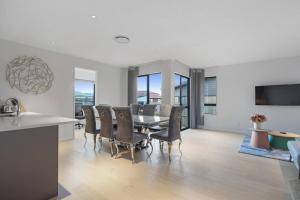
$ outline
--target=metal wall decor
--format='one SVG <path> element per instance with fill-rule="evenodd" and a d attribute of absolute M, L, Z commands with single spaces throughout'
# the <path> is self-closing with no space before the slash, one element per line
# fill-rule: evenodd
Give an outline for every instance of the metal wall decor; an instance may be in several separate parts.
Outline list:
<path fill-rule="evenodd" d="M 51 70 L 48 66 L 42 59 L 35 57 L 23 56 L 19 56 L 11 61 L 7 66 L 6 73 L 6 79 L 9 83 L 12 88 L 16 87 L 20 91 L 24 93 L 37 94 L 41 94 L 47 92 L 51 88 L 54 78 L 53 72 Z"/>

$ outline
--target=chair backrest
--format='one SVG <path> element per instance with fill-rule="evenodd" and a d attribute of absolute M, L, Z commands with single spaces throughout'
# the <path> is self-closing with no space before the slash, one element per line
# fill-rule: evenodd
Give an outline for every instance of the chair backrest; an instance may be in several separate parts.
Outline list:
<path fill-rule="evenodd" d="M 133 115 L 138 115 L 140 110 L 140 105 L 138 104 L 130 104 L 131 111 Z"/>
<path fill-rule="evenodd" d="M 158 105 L 152 104 L 146 104 L 143 106 L 143 110 L 141 114 L 147 116 L 153 116 L 155 115 L 156 107 Z"/>
<path fill-rule="evenodd" d="M 112 114 L 112 110 L 111 106 L 105 105 L 97 105 L 96 108 L 98 112 L 101 123 L 101 125 L 100 136 L 103 137 L 113 139 L 113 123 Z"/>
<path fill-rule="evenodd" d="M 82 115 L 83 114 L 82 111 L 82 103 L 75 103 L 75 116 Z"/>
<path fill-rule="evenodd" d="M 172 106 L 169 122 L 168 136 L 170 141 L 173 141 L 178 139 L 182 136 L 180 136 L 181 126 L 180 128 L 181 121 L 181 117 L 184 107 L 182 106 Z"/>
<path fill-rule="evenodd" d="M 85 115 L 86 122 L 85 127 L 85 132 L 93 134 L 96 134 L 96 122 L 94 110 L 93 106 L 82 106 L 82 109 Z"/>
<path fill-rule="evenodd" d="M 169 117 L 171 112 L 172 106 L 169 104 L 161 104 L 159 108 L 159 112 L 158 115 L 162 117 Z"/>
<path fill-rule="evenodd" d="M 133 136 L 134 126 L 131 111 L 130 107 L 113 107 L 113 109 L 115 113 L 117 121 L 117 126 L 118 126 L 117 130 L 116 139 L 119 141 L 124 142 L 128 142 L 128 143 L 132 142 Z"/>

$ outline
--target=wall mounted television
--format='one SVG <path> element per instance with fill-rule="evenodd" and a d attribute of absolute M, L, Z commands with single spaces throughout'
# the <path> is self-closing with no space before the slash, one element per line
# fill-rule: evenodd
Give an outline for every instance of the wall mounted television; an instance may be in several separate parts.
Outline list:
<path fill-rule="evenodd" d="M 255 104 L 258 105 L 269 105 L 290 106 L 300 106 L 300 84 L 289 84 L 287 85 L 276 85 L 260 86 L 256 86 L 255 89 Z"/>

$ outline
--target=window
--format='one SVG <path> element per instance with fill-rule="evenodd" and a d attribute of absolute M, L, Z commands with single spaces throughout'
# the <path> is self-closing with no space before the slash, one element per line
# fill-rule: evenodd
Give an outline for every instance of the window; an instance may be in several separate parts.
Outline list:
<path fill-rule="evenodd" d="M 95 105 L 95 82 L 91 81 L 81 80 L 75 80 L 75 103 L 82 103 L 82 105 Z"/>
<path fill-rule="evenodd" d="M 137 80 L 137 100 L 138 104 L 142 105 L 147 104 L 160 104 L 161 102 L 161 73 L 153 73 L 155 74 L 143 75 L 138 77 Z"/>
<path fill-rule="evenodd" d="M 139 76 L 137 79 L 137 89 L 138 87 L 137 96 L 137 100 L 138 104 L 143 105 L 148 103 L 148 77 L 146 76 Z"/>
<path fill-rule="evenodd" d="M 217 88 L 216 77 L 207 77 L 205 78 L 204 89 L 204 113 L 207 114 L 211 114 L 215 115 L 216 114 L 217 96 Z"/>
<path fill-rule="evenodd" d="M 189 101 L 189 86 L 190 88 L 189 82 L 190 82 L 189 78 L 178 74 L 175 74 L 175 86 L 174 90 L 175 95 L 174 104 L 185 106 L 181 117 L 181 129 L 184 130 L 189 128 L 190 126 L 190 111 L 189 106 L 190 108 Z"/>

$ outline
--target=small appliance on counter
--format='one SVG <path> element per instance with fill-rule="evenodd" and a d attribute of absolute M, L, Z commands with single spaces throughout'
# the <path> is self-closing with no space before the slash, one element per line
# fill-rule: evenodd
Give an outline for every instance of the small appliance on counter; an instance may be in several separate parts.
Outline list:
<path fill-rule="evenodd" d="M 12 116 L 19 115 L 20 108 L 19 103 L 20 102 L 16 99 L 14 98 L 10 98 L 6 100 L 5 104 L 1 107 L 0 112 L 0 116 Z"/>

